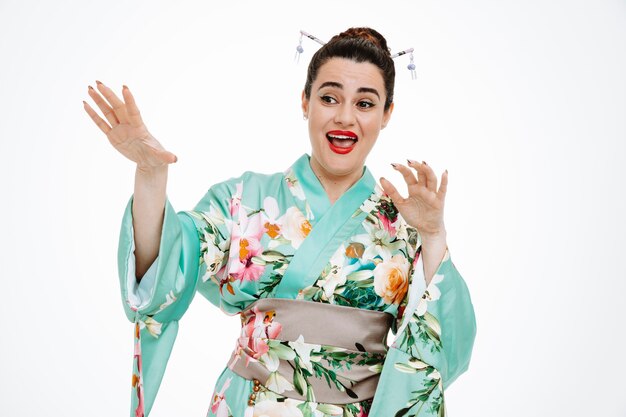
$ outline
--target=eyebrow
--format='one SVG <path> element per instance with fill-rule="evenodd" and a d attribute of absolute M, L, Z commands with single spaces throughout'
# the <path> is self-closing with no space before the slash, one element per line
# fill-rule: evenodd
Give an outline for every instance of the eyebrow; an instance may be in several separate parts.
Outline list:
<path fill-rule="evenodd" d="M 332 81 L 329 81 L 322 83 L 319 88 L 318 91 L 325 87 L 333 87 L 341 89 L 343 89 L 343 85 L 340 83 Z M 375 94 L 380 100 L 380 96 L 377 90 L 373 88 L 365 87 L 361 87 L 359 88 L 358 88 L 357 92 L 362 93 L 370 93 Z"/>

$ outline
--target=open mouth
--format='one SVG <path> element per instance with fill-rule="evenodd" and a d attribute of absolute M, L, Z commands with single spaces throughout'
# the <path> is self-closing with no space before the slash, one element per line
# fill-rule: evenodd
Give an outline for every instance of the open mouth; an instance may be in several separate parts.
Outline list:
<path fill-rule="evenodd" d="M 330 149 L 334 152 L 338 154 L 346 154 L 352 151 L 358 141 L 358 137 L 355 133 L 348 131 L 331 131 L 326 134 L 327 141 L 328 140 Z"/>

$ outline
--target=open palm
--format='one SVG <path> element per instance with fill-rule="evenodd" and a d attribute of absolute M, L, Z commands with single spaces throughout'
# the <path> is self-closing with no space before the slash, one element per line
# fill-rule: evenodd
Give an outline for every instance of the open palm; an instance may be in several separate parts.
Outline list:
<path fill-rule="evenodd" d="M 448 180 L 447 170 L 442 174 L 440 187 L 437 190 L 437 178 L 432 168 L 424 162 L 408 161 L 409 167 L 401 164 L 392 164 L 393 167 L 401 173 L 408 187 L 408 197 L 403 197 L 391 182 L 382 177 L 381 184 L 386 194 L 390 197 L 402 216 L 411 226 L 416 227 L 422 235 L 440 233 L 445 230 L 443 218 L 445 198 Z"/>
<path fill-rule="evenodd" d="M 127 86 L 123 87 L 122 92 L 124 101 L 117 97 L 113 91 L 102 83 L 97 81 L 98 92 L 89 85 L 88 93 L 102 112 L 107 121 L 101 118 L 87 103 L 83 101 L 85 110 L 94 122 L 107 137 L 110 143 L 127 158 L 137 163 L 138 168 L 143 169 L 154 168 L 176 162 L 177 158 L 174 154 L 164 149 L 162 145 L 150 134 L 143 121 L 133 96 Z"/>

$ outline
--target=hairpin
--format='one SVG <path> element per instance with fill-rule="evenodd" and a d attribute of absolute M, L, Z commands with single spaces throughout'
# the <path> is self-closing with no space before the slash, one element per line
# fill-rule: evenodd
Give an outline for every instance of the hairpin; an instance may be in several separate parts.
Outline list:
<path fill-rule="evenodd" d="M 306 37 L 320 44 L 321 45 L 325 45 L 325 42 L 314 36 L 300 29 L 300 36 L 298 45 L 296 48 L 295 62 L 299 62 L 300 57 L 304 50 L 302 43 L 303 37 Z M 394 59 L 398 57 L 406 54 L 410 54 L 410 62 L 407 66 L 411 73 L 412 78 L 414 81 L 417 77 L 416 72 L 416 66 L 414 62 L 414 55 L 413 57 L 414 48 L 410 48 L 391 55 L 391 58 Z"/>
<path fill-rule="evenodd" d="M 399 52 L 392 55 L 391 58 L 394 59 L 397 57 L 404 55 L 408 53 L 410 54 L 410 62 L 407 66 L 407 67 L 411 72 L 412 79 L 414 80 L 417 78 L 415 68 L 416 70 L 416 67 L 414 63 L 414 55 L 413 57 L 414 48 L 409 48 L 409 49 L 402 51 Z"/>

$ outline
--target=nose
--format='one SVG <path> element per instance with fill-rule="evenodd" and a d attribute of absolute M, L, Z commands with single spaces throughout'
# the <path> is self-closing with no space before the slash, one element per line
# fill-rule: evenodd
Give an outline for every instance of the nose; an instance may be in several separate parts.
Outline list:
<path fill-rule="evenodd" d="M 345 102 L 336 107 L 336 111 L 334 119 L 334 122 L 339 125 L 345 126 L 349 126 L 355 124 L 355 116 L 354 112 L 355 110 L 351 104 Z"/>

